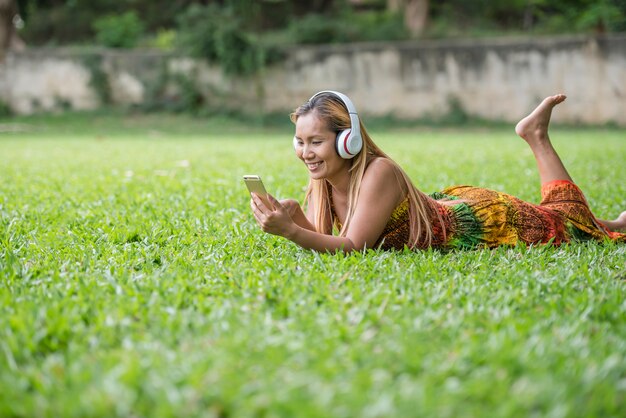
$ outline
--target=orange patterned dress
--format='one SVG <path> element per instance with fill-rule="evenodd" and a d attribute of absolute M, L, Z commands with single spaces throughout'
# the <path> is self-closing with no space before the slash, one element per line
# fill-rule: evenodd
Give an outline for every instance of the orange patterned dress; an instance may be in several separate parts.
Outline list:
<path fill-rule="evenodd" d="M 611 231 L 598 221 L 592 213 L 581 190 L 571 181 L 558 180 L 542 185 L 542 202 L 538 205 L 526 202 L 507 194 L 487 189 L 469 186 L 455 186 L 431 195 L 431 208 L 433 213 L 438 212 L 443 221 L 443 225 L 436 218 L 432 220 L 434 237 L 431 246 L 446 249 L 468 249 L 486 247 L 490 248 L 502 245 L 531 244 L 549 244 L 558 245 L 565 242 L 592 240 L 600 241 L 607 240 L 626 242 L 626 234 Z M 407 199 L 395 209 L 375 247 L 385 249 L 402 249 L 409 245 L 409 207 Z M 443 199 L 464 201 L 455 205 L 445 205 L 437 201 Z M 425 244 L 417 247 L 425 248 Z"/>

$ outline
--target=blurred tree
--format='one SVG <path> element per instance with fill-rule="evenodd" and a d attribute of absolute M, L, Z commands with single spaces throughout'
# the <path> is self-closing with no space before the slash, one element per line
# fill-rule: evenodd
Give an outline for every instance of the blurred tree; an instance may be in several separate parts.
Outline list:
<path fill-rule="evenodd" d="M 23 43 L 17 34 L 15 24 L 20 18 L 18 14 L 17 3 L 13 0 L 0 0 L 0 62 L 4 60 L 6 53 L 9 49 L 19 49 L 23 48 Z"/>
<path fill-rule="evenodd" d="M 590 29 L 597 33 L 604 33 L 611 29 L 614 24 L 624 20 L 625 16 L 620 10 L 616 3 L 609 0 L 597 0 L 594 2 L 589 4 L 581 14 L 577 22 L 579 28 L 583 30 Z"/>
<path fill-rule="evenodd" d="M 429 0 L 387 0 L 388 9 L 393 12 L 401 12 L 404 16 L 404 23 L 410 34 L 414 37 L 421 35 L 424 31 L 428 22 L 429 12 Z"/>
<path fill-rule="evenodd" d="M 135 11 L 142 22 L 147 32 L 153 32 L 176 27 L 176 18 L 193 5 L 207 6 L 212 4 L 218 9 L 226 9 L 234 11 L 247 30 L 259 31 L 287 26 L 294 18 L 311 13 L 331 13 L 340 9 L 346 2 L 345 0 L 312 0 L 304 2 L 297 0 L 119 0 L 115 1 L 107 0 L 17 0 L 26 23 L 25 34 L 33 43 L 54 42 L 66 43 L 78 40 L 89 41 L 94 38 L 93 22 L 104 15 L 119 14 L 129 11 Z"/>
<path fill-rule="evenodd" d="M 265 52 L 245 29 L 245 20 L 236 8 L 219 7 L 216 3 L 207 6 L 193 5 L 178 17 L 179 43 L 182 49 L 193 56 L 200 57 L 220 64 L 225 73 L 235 75 L 248 75 L 253 74 L 263 67 L 265 59 Z"/>
<path fill-rule="evenodd" d="M 433 25 L 438 24 L 443 27 L 443 37 L 447 34 L 472 33 L 495 33 L 505 31 L 519 31 L 539 33 L 572 33 L 593 31 L 599 33 L 621 31 L 626 30 L 626 0 L 474 0 L 470 2 L 463 0 L 441 0 L 430 4 L 430 19 Z"/>
<path fill-rule="evenodd" d="M 177 18 L 192 6 L 214 6 L 216 10 L 228 10 L 238 18 L 240 29 L 255 37 L 270 31 L 284 31 L 283 39 L 286 43 L 294 40 L 291 32 L 301 24 L 308 24 L 309 32 L 313 32 L 315 19 L 325 27 L 338 34 L 331 42 L 396 39 L 400 32 L 380 28 L 401 15 L 407 30 L 412 36 L 455 36 L 471 34 L 495 34 L 512 31 L 541 33 L 602 32 L 626 31 L 626 0 L 404 0 L 143 0 L 1 0 L 7 4 L 17 4 L 26 26 L 19 33 L 31 44 L 89 43 L 95 41 L 94 21 L 103 16 L 135 11 L 148 37 L 160 32 L 177 28 Z M 367 21 L 363 27 L 358 26 Z"/>
<path fill-rule="evenodd" d="M 143 24 L 134 10 L 118 14 L 111 14 L 100 17 L 93 22 L 93 27 L 96 32 L 96 38 L 101 45 L 114 48 L 132 48 L 137 46 L 138 41 L 143 34 L 144 30 Z"/>
<path fill-rule="evenodd" d="M 105 0 L 17 0 L 20 6 L 21 13 L 25 22 L 24 37 L 34 43 L 38 44 L 51 42 L 60 43 L 91 42 L 95 37 L 94 22 L 103 16 L 114 14 L 120 14 L 130 11 L 135 11 L 148 32 L 155 32 L 160 29 L 174 27 L 176 16 L 186 9 L 189 5 L 196 3 L 207 3 L 207 0 L 119 0 L 115 1 Z"/>

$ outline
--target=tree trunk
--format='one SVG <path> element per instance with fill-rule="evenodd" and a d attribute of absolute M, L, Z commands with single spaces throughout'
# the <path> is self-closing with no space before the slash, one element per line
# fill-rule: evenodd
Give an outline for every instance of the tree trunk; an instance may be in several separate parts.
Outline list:
<path fill-rule="evenodd" d="M 425 29 L 428 22 L 429 6 L 429 0 L 408 0 L 405 8 L 404 17 L 405 25 L 413 37 L 421 35 Z"/>
<path fill-rule="evenodd" d="M 402 10 L 404 8 L 406 0 L 387 0 L 387 9 L 392 12 L 398 12 Z"/>
<path fill-rule="evenodd" d="M 6 54 L 9 49 L 23 47 L 23 43 L 17 35 L 13 21 L 17 13 L 17 6 L 15 0 L 0 0 L 0 62 L 3 61 Z"/>
<path fill-rule="evenodd" d="M 429 0 L 387 0 L 387 9 L 392 12 L 402 12 L 404 15 L 404 22 L 405 26 L 413 37 L 418 36 L 422 34 L 428 22 L 429 6 Z"/>

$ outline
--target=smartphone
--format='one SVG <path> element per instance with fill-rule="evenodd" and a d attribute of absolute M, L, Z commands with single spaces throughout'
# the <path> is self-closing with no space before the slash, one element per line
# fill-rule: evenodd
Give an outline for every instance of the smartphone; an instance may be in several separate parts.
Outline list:
<path fill-rule="evenodd" d="M 267 196 L 268 194 L 261 179 L 259 175 L 244 175 L 243 178 L 246 185 L 250 193 L 254 193 L 258 195 L 267 207 L 273 209 L 273 205 L 269 201 Z"/>

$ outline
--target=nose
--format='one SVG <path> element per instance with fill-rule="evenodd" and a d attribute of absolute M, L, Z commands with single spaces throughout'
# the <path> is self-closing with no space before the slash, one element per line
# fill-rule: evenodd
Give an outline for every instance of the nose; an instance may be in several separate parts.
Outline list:
<path fill-rule="evenodd" d="M 304 158 L 310 155 L 312 151 L 310 144 L 304 143 L 301 146 L 301 154 L 303 158 Z"/>

